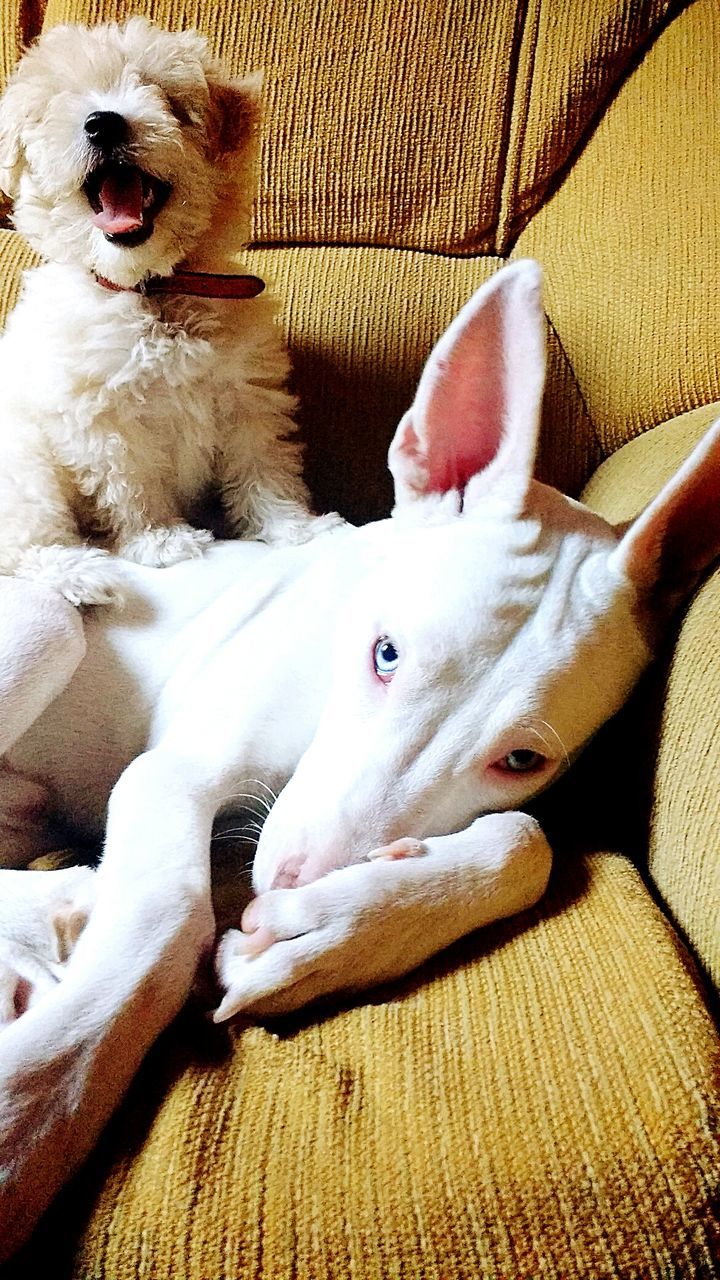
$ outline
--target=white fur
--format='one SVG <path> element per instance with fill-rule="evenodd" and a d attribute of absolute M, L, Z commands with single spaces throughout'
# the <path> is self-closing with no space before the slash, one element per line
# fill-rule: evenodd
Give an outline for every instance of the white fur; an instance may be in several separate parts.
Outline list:
<path fill-rule="evenodd" d="M 531 479 L 544 366 L 538 268 L 518 261 L 480 289 L 428 363 L 418 399 L 400 426 L 391 453 L 398 503 L 393 519 L 291 549 L 239 541 L 213 546 L 202 565 L 188 561 L 164 573 L 128 563 L 122 569 L 127 605 L 87 617 L 85 658 L 71 606 L 47 608 L 50 592 L 19 597 L 43 686 L 28 715 L 24 697 L 11 698 L 3 715 L 6 807 L 31 784 L 48 790 L 59 813 L 86 835 L 106 833 L 103 861 L 94 875 L 0 871 L 0 986 L 7 1024 L 0 1034 L 0 1252 L 11 1252 L 89 1149 L 155 1036 L 179 1009 L 215 932 L 209 890 L 209 840 L 215 814 L 243 807 L 243 795 L 283 789 L 259 838 L 254 876 L 257 895 L 238 929 L 221 939 L 215 964 L 225 993 L 217 1015 L 282 1013 L 335 990 L 356 990 L 405 972 L 467 931 L 530 906 L 543 894 L 550 871 L 550 851 L 537 823 L 518 810 L 558 773 L 601 723 L 619 707 L 650 658 L 653 632 L 664 616 L 663 575 L 667 571 L 673 599 L 720 550 L 720 422 L 642 518 L 623 535 L 583 508 Z M 372 655 L 381 636 L 392 636 L 400 659 L 391 683 L 377 679 Z M 3 640 L 21 688 L 31 669 L 23 633 L 9 626 Z M 507 756 L 537 750 L 543 758 L 529 774 L 507 772 Z M 7 822 L 1 837 L 18 856 L 17 834 Z M 53 679 L 54 655 L 67 644 L 69 658 Z"/>
<path fill-rule="evenodd" d="M 209 57 L 205 40 L 191 32 L 167 34 L 137 17 L 124 26 L 58 27 L 42 37 L 20 63 L 0 104 L 0 182 L 14 198 L 14 223 L 46 261 L 25 276 L 21 298 L 0 341 L 0 571 L 53 583 L 73 603 L 105 603 L 119 590 L 114 568 L 97 548 L 80 554 L 77 547 L 88 536 L 138 564 L 167 565 L 204 554 L 212 535 L 187 523 L 195 505 L 211 484 L 219 485 L 230 532 L 272 541 L 301 541 L 323 529 L 309 514 L 293 415 L 295 402 L 286 390 L 288 358 L 268 299 L 219 301 L 113 292 L 98 282 L 98 275 L 128 289 L 152 275 L 168 275 L 200 245 L 228 199 L 244 208 L 251 197 L 251 127 L 258 89 L 257 78 L 230 83 Z M 94 111 L 117 111 L 131 130 L 121 158 L 173 187 L 146 243 L 134 247 L 110 242 L 96 225 L 82 185 L 103 160 L 84 132 L 85 120 Z"/>

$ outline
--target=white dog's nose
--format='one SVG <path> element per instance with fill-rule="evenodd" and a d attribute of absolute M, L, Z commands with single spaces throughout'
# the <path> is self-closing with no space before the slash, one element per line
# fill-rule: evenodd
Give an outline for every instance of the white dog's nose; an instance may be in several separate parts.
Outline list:
<path fill-rule="evenodd" d="M 88 137 L 93 144 L 104 151 L 109 151 L 121 144 L 127 139 L 129 130 L 127 122 L 123 116 L 116 112 L 110 111 L 97 111 L 90 114 L 85 121 L 84 128 Z"/>

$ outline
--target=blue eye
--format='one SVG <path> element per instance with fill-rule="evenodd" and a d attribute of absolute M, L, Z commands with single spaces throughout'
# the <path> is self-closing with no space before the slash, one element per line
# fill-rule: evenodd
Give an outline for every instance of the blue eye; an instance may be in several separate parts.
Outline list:
<path fill-rule="evenodd" d="M 387 636 L 381 636 L 375 644 L 373 658 L 375 672 L 379 679 L 385 683 L 390 683 L 397 669 L 399 662 L 399 656 L 394 644 Z"/>
<path fill-rule="evenodd" d="M 524 749 L 518 749 L 510 753 L 499 762 L 498 767 L 508 772 L 521 773 L 537 770 L 545 763 L 545 758 L 535 751 Z"/>

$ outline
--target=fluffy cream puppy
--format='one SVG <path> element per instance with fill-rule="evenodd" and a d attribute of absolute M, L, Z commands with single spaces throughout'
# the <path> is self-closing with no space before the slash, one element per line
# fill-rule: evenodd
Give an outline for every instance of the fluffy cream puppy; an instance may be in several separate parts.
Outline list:
<path fill-rule="evenodd" d="M 334 521 L 314 519 L 309 513 L 293 419 L 294 401 L 285 388 L 289 362 L 268 299 L 218 300 L 154 293 L 152 289 L 204 244 L 224 200 L 251 202 L 253 135 L 259 77 L 229 82 L 196 32 L 169 33 L 135 17 L 125 24 L 51 29 L 21 60 L 0 103 L 0 186 L 14 201 L 14 224 L 45 261 L 25 275 L 21 297 L 0 343 L 0 572 L 50 581 L 74 604 L 103 603 L 119 595 L 109 551 L 147 565 L 166 565 L 203 553 L 212 535 L 186 522 L 203 491 L 218 487 L 230 532 L 271 541 L 303 541 Z"/>

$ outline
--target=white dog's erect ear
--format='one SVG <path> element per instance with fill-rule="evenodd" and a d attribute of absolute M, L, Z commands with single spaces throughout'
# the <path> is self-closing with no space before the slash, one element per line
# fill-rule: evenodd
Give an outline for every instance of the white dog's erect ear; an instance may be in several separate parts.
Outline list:
<path fill-rule="evenodd" d="M 610 559 L 611 566 L 634 583 L 644 597 L 672 606 L 691 590 L 698 577 L 720 554 L 720 419 L 718 419 L 701 440 L 680 469 L 624 534 Z"/>
<path fill-rule="evenodd" d="M 260 117 L 260 102 L 263 79 L 263 72 L 255 72 L 237 80 L 230 80 L 212 69 L 207 72 L 207 78 L 211 105 L 210 128 L 211 145 L 216 158 L 239 151 L 251 139 Z"/>
<path fill-rule="evenodd" d="M 464 505 L 466 509 L 501 478 L 508 478 L 519 506 L 524 499 L 534 466 L 545 373 L 545 324 L 541 300 L 541 268 L 533 260 L 520 260 L 505 267 L 477 290 L 437 343 L 424 368 L 413 405 L 401 421 L 389 451 L 389 466 L 394 479 L 397 506 L 413 500 L 454 490 L 464 491 Z"/>

